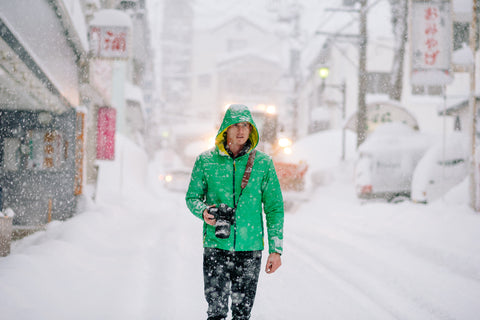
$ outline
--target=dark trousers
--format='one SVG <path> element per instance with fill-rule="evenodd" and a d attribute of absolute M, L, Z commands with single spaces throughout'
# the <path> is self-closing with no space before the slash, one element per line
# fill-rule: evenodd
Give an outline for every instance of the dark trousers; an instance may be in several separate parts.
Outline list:
<path fill-rule="evenodd" d="M 262 251 L 229 251 L 213 248 L 204 248 L 204 255 L 203 265 L 204 275 L 204 287 L 205 295 L 208 305 L 208 320 L 219 320 L 226 319 L 228 311 L 228 299 L 231 298 L 232 317 L 234 320 L 249 319 L 255 298 L 261 262 Z"/>

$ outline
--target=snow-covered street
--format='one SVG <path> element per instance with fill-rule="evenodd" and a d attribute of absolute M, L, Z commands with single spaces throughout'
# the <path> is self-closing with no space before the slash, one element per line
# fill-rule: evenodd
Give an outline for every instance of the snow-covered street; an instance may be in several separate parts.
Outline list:
<path fill-rule="evenodd" d="M 206 320 L 208 293 L 211 318 L 223 317 L 228 290 L 239 314 L 249 315 L 258 262 L 257 252 L 206 256 L 206 286 L 204 290 L 203 245 L 226 250 L 261 250 L 263 233 L 265 249 L 251 320 L 480 320 L 480 0 L 243 0 L 14 0 L 0 3 L 0 320 Z M 267 275 L 268 237 L 271 241 L 271 253 Z M 269 219 L 260 219 L 263 205 Z"/>
<path fill-rule="evenodd" d="M 418 205 L 408 202 L 397 204 L 360 202 L 355 196 L 352 183 L 341 177 L 329 185 L 318 188 L 309 195 L 310 199 L 285 216 L 285 250 L 282 267 L 272 275 L 261 273 L 252 319 L 459 319 L 478 319 L 480 290 L 480 216 L 464 205 L 441 200 L 429 205 Z M 203 297 L 201 221 L 194 217 L 185 206 L 183 193 L 168 192 L 160 187 L 116 196 L 101 204 L 90 204 L 87 211 L 65 222 L 52 222 L 48 228 L 13 244 L 11 256 L 0 258 L 0 307 L 4 319 L 205 319 L 206 304 Z"/>

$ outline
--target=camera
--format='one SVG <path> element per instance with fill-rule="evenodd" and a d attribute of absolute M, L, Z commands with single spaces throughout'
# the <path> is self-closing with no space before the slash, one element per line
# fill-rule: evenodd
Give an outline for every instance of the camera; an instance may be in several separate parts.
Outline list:
<path fill-rule="evenodd" d="M 234 222 L 235 208 L 232 208 L 227 205 L 222 203 L 216 207 L 211 207 L 207 209 L 209 214 L 211 214 L 215 217 L 216 221 L 215 228 L 215 234 L 217 238 L 224 239 L 229 238 L 230 234 L 230 227 Z"/>

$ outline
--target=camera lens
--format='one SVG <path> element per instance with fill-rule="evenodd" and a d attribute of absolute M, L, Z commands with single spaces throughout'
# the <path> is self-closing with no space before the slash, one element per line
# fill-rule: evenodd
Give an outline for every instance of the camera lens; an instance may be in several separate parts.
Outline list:
<path fill-rule="evenodd" d="M 215 234 L 217 238 L 224 239 L 229 238 L 230 234 L 230 228 L 231 224 L 228 221 L 224 220 L 217 220 L 216 225 Z"/>

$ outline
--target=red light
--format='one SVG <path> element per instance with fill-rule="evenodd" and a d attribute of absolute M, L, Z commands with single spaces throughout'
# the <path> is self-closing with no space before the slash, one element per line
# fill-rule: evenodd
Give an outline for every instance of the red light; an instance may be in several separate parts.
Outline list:
<path fill-rule="evenodd" d="M 364 185 L 366 186 L 362 186 L 361 189 L 361 194 L 367 194 L 372 193 L 372 185 Z"/>

